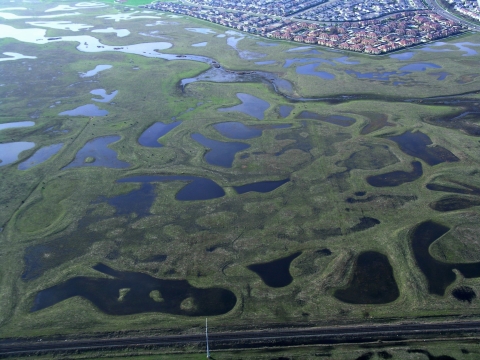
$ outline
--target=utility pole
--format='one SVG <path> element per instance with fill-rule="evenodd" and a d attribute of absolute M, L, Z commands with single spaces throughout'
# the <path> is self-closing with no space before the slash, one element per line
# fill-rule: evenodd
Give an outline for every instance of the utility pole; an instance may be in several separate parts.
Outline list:
<path fill-rule="evenodd" d="M 208 341 L 208 321 L 206 317 L 206 345 L 207 359 L 210 359 L 209 342 Z"/>

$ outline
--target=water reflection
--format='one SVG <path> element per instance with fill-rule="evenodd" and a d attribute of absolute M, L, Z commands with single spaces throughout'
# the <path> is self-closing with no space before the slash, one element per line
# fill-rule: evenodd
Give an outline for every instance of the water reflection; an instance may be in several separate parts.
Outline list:
<path fill-rule="evenodd" d="M 244 150 L 250 147 L 250 145 L 245 143 L 237 142 L 224 142 L 211 139 L 207 138 L 199 133 L 195 133 L 190 136 L 202 145 L 210 149 L 204 156 L 205 159 L 209 164 L 218 166 L 227 167 L 232 167 L 233 162 L 235 158 L 235 154 L 240 151 Z"/>
<path fill-rule="evenodd" d="M 30 158 L 23 162 L 18 165 L 18 170 L 26 170 L 32 167 L 42 163 L 49 159 L 59 151 L 62 147 L 64 143 L 52 144 L 54 145 L 45 146 L 36 151 Z"/>

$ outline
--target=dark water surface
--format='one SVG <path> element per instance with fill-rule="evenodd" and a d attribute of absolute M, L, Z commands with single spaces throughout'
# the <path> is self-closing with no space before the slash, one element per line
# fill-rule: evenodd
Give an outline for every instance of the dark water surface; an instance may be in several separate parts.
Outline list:
<path fill-rule="evenodd" d="M 430 255 L 429 248 L 431 244 L 449 231 L 449 227 L 430 221 L 426 221 L 416 226 L 411 235 L 411 244 L 416 262 L 420 269 L 427 279 L 429 292 L 432 294 L 443 296 L 447 287 L 455 281 L 457 275 L 451 270 L 456 269 L 461 272 L 465 278 L 471 278 L 480 277 L 480 262 L 474 263 L 445 263 L 437 260 Z"/>
<path fill-rule="evenodd" d="M 296 117 L 299 119 L 309 119 L 320 120 L 326 122 L 344 127 L 347 127 L 352 125 L 357 121 L 353 118 L 339 115 L 331 115 L 327 116 L 321 115 L 317 113 L 309 111 L 303 111 Z"/>
<path fill-rule="evenodd" d="M 140 272 L 117 271 L 103 264 L 99 263 L 92 268 L 114 278 L 98 278 L 81 276 L 72 278 L 64 282 L 43 290 L 36 295 L 31 312 L 38 311 L 54 305 L 62 301 L 75 296 L 80 296 L 90 301 L 103 312 L 110 315 L 126 315 L 149 312 L 159 312 L 177 315 L 192 316 L 212 316 L 224 314 L 232 310 L 237 301 L 235 294 L 229 290 L 220 288 L 210 288 L 202 289 L 193 287 L 185 280 L 173 280 L 159 279 Z M 123 289 L 124 297 L 120 296 Z"/>
<path fill-rule="evenodd" d="M 352 279 L 346 289 L 339 289 L 335 291 L 334 296 L 341 301 L 354 304 L 383 304 L 391 302 L 395 300 L 399 297 L 399 290 L 393 274 L 393 270 L 387 257 L 380 253 L 373 251 L 367 251 L 359 255 L 356 261 Z"/>
<path fill-rule="evenodd" d="M 179 190 L 175 196 L 175 200 L 186 201 L 208 200 L 221 197 L 225 195 L 223 188 L 213 181 L 209 179 L 194 176 L 158 175 L 147 175 L 143 176 L 137 176 L 129 177 L 117 180 L 118 183 L 131 182 L 147 183 L 158 182 L 165 182 L 178 181 L 189 182 L 184 187 Z M 144 193 L 150 193 L 148 188 L 144 188 Z"/>
<path fill-rule="evenodd" d="M 428 164 L 432 166 L 445 162 L 456 162 L 460 160 L 452 153 L 448 150 L 440 146 L 429 147 L 432 143 L 431 139 L 425 134 L 419 131 L 413 133 L 408 131 L 400 135 L 387 138 L 397 143 L 402 151 L 410 156 L 417 157 L 423 160 Z"/>
<path fill-rule="evenodd" d="M 181 121 L 177 121 L 169 124 L 165 124 L 162 122 L 157 122 L 152 125 L 143 132 L 137 141 L 143 146 L 150 147 L 163 147 L 163 145 L 158 142 L 158 139 L 165 135 L 170 131 L 176 127 L 181 124 Z"/>
<path fill-rule="evenodd" d="M 289 178 L 277 181 L 265 181 L 248 184 L 240 186 L 233 186 L 233 187 L 238 194 L 242 194 L 248 192 L 258 192 L 265 193 L 270 192 L 276 189 L 286 183 L 290 181 L 290 179 L 287 179 Z"/>
<path fill-rule="evenodd" d="M 224 142 L 210 139 L 198 133 L 191 134 L 191 138 L 198 142 L 202 145 L 210 149 L 205 155 L 205 159 L 209 164 L 217 166 L 228 167 L 232 167 L 233 162 L 235 158 L 235 154 L 240 151 L 244 150 L 250 147 L 250 145 L 245 143 L 237 142 Z"/>
<path fill-rule="evenodd" d="M 72 110 L 62 112 L 57 115 L 79 116 L 86 116 L 90 117 L 99 116 L 104 116 L 108 115 L 109 112 L 105 110 L 100 109 L 95 105 L 91 104 L 87 104 L 79 107 Z"/>
<path fill-rule="evenodd" d="M 63 147 L 63 143 L 58 143 L 60 144 L 55 144 L 43 147 L 38 150 L 28 159 L 18 165 L 18 170 L 26 170 L 32 167 L 42 163 L 46 161 L 54 155 Z"/>
<path fill-rule="evenodd" d="M 266 263 L 254 264 L 248 266 L 248 269 L 256 273 L 264 282 L 267 286 L 274 287 L 283 287 L 289 285 L 293 280 L 289 270 L 291 262 L 302 253 L 300 251 L 289 256 Z"/>
<path fill-rule="evenodd" d="M 413 169 L 411 172 L 399 171 L 395 171 L 383 174 L 372 176 L 368 176 L 366 179 L 367 183 L 375 187 L 393 187 L 401 185 L 405 183 L 415 181 L 423 175 L 423 171 L 421 163 L 417 161 L 411 163 Z"/>
<path fill-rule="evenodd" d="M 237 97 L 242 101 L 242 104 L 227 108 L 221 108 L 217 111 L 224 112 L 237 111 L 256 118 L 259 120 L 264 120 L 264 113 L 271 105 L 266 101 L 249 94 L 241 93 L 237 93 Z"/>
<path fill-rule="evenodd" d="M 82 149 L 79 150 L 72 162 L 62 169 L 66 169 L 76 167 L 99 167 L 122 168 L 126 168 L 130 166 L 129 163 L 122 161 L 117 158 L 117 152 L 109 148 L 108 145 L 117 141 L 120 140 L 120 136 L 116 135 L 107 136 L 96 138 L 87 142 Z"/>
<path fill-rule="evenodd" d="M 233 139 L 249 139 L 259 137 L 263 134 L 263 130 L 272 129 L 282 129 L 291 127 L 291 124 L 270 125 L 260 126 L 247 126 L 240 122 L 226 122 L 222 123 L 218 123 L 213 126 L 216 130 L 224 136 Z"/>
<path fill-rule="evenodd" d="M 453 196 L 448 196 L 450 197 L 445 197 L 430 204 L 430 207 L 435 210 L 441 212 L 446 212 L 460 210 L 470 208 L 476 206 L 480 206 L 480 199 L 465 198 L 461 197 Z"/>
<path fill-rule="evenodd" d="M 461 286 L 454 289 L 453 288 L 452 294 L 456 299 L 462 301 L 466 301 L 470 303 L 477 297 L 475 292 L 471 287 L 465 286 Z"/>
<path fill-rule="evenodd" d="M 279 112 L 281 117 L 285 118 L 289 116 L 294 107 L 289 105 L 281 105 L 279 108 Z"/>

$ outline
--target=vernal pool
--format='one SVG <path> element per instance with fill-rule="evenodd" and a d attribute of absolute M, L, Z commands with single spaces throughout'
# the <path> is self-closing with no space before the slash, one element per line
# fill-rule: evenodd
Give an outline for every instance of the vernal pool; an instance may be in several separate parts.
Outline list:
<path fill-rule="evenodd" d="M 23 162 L 19 164 L 18 169 L 21 170 L 26 170 L 32 167 L 42 163 L 49 159 L 59 151 L 62 147 L 64 143 L 55 144 L 43 147 L 36 151 L 30 158 Z"/>
<path fill-rule="evenodd" d="M 19 159 L 19 155 L 24 151 L 33 148 L 36 144 L 33 142 L 14 142 L 10 143 L 0 144 L 0 167 L 13 163 Z"/>
<path fill-rule="evenodd" d="M 118 92 L 118 90 L 113 91 L 111 94 L 107 94 L 106 90 L 104 89 L 95 89 L 89 92 L 94 95 L 101 96 L 102 98 L 103 99 L 92 98 L 91 100 L 104 103 L 110 102 L 117 94 Z"/>
<path fill-rule="evenodd" d="M 95 75 L 102 71 L 112 68 L 112 65 L 98 65 L 92 70 L 90 70 L 84 73 L 79 73 L 82 78 L 94 76 Z"/>
<path fill-rule="evenodd" d="M 0 124 L 0 130 L 3 130 L 13 128 L 30 127 L 35 125 L 35 122 L 31 121 L 22 121 L 20 122 L 12 122 L 8 123 Z"/>
<path fill-rule="evenodd" d="M 243 93 L 236 93 L 237 97 L 242 101 L 242 104 L 227 108 L 221 108 L 217 111 L 224 112 L 237 111 L 256 118 L 259 120 L 264 120 L 264 113 L 271 105 L 266 101 L 249 94 Z"/>
<path fill-rule="evenodd" d="M 76 108 L 72 110 L 66 111 L 59 113 L 59 115 L 78 116 L 106 116 L 108 113 L 108 111 L 100 109 L 95 105 L 91 104 L 87 104 Z"/>
<path fill-rule="evenodd" d="M 38 57 L 34 56 L 29 56 L 18 53 L 12 52 L 4 52 L 3 55 L 9 56 L 6 58 L 0 58 L 0 61 L 6 61 L 22 59 L 35 59 Z"/>

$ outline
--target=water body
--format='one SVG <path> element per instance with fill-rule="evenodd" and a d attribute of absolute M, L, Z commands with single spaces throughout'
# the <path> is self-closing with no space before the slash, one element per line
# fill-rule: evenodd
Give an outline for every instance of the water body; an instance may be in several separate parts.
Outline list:
<path fill-rule="evenodd" d="M 238 194 L 242 194 L 248 192 L 256 192 L 265 193 L 270 192 L 276 189 L 291 180 L 288 178 L 283 180 L 275 181 L 265 181 L 253 183 L 248 184 L 240 186 L 232 186 Z"/>
<path fill-rule="evenodd" d="M 92 98 L 91 100 L 98 102 L 106 103 L 111 101 L 118 93 L 118 90 L 113 91 L 111 94 L 107 94 L 106 90 L 104 89 L 95 89 L 89 92 L 94 95 L 101 96 L 102 98 L 103 99 Z"/>
<path fill-rule="evenodd" d="M 426 71 L 427 69 L 432 68 L 436 69 L 441 68 L 441 66 L 431 63 L 416 63 L 412 64 L 406 65 L 400 68 L 399 67 L 399 71 L 403 71 L 416 72 Z"/>
<path fill-rule="evenodd" d="M 59 113 L 59 115 L 78 116 L 87 116 L 91 117 L 94 116 L 106 116 L 109 112 L 105 110 L 99 109 L 96 105 L 92 104 L 88 104 L 79 107 L 72 110 L 70 110 Z"/>
<path fill-rule="evenodd" d="M 13 122 L 0 124 L 0 131 L 2 130 L 14 128 L 30 127 L 35 125 L 35 122 L 31 121 L 23 121 L 19 122 Z"/>
<path fill-rule="evenodd" d="M 388 57 L 399 60 L 408 60 L 412 58 L 415 54 L 414 52 L 402 52 L 404 53 L 393 54 Z"/>
<path fill-rule="evenodd" d="M 301 252 L 297 252 L 289 256 L 266 263 L 254 264 L 247 266 L 248 269 L 254 272 L 259 275 L 262 280 L 267 286 L 276 288 L 288 286 L 293 280 L 289 270 L 291 262 L 301 254 Z"/>
<path fill-rule="evenodd" d="M 0 58 L 0 62 L 3 61 L 7 61 L 23 59 L 35 59 L 38 57 L 34 56 L 29 56 L 14 52 L 3 52 L 3 55 L 8 56 L 7 58 Z"/>
<path fill-rule="evenodd" d="M 427 280 L 429 293 L 437 295 L 443 296 L 447 287 L 455 281 L 457 275 L 451 270 L 456 269 L 461 272 L 465 278 L 473 278 L 480 277 L 480 262 L 474 263 L 446 263 L 439 261 L 431 256 L 429 250 L 430 245 L 450 230 L 448 227 L 431 221 L 426 221 L 416 226 L 411 235 L 411 245 L 417 265 L 425 276 Z"/>
<path fill-rule="evenodd" d="M 163 147 L 163 145 L 158 142 L 158 139 L 162 137 L 176 127 L 181 124 L 181 121 L 177 121 L 169 124 L 165 124 L 161 122 L 157 122 L 152 125 L 143 132 L 137 141 L 143 146 L 150 147 Z"/>
<path fill-rule="evenodd" d="M 250 145 L 245 143 L 237 142 L 224 142 L 210 139 L 198 133 L 195 133 L 190 136 L 202 145 L 210 149 L 204 156 L 205 160 L 212 165 L 226 167 L 232 167 L 233 162 L 235 158 L 235 154 L 240 151 L 242 151 L 250 147 Z"/>
<path fill-rule="evenodd" d="M 18 170 L 26 170 L 32 167 L 40 164 L 46 161 L 56 154 L 63 147 L 63 143 L 53 144 L 54 145 L 45 146 L 36 151 L 30 158 L 23 162 L 18 165 Z"/>
<path fill-rule="evenodd" d="M 130 31 L 127 29 L 115 29 L 112 27 L 107 27 L 109 28 L 101 29 L 95 29 L 90 32 L 97 33 L 114 33 L 118 36 L 116 37 L 125 37 L 129 35 L 130 35 Z"/>
<path fill-rule="evenodd" d="M 336 125 L 344 127 L 347 127 L 352 125 L 357 121 L 353 118 L 339 115 L 332 115 L 326 116 L 322 115 L 309 111 L 303 111 L 295 118 L 302 119 L 309 119 L 318 120 L 330 123 Z"/>
<path fill-rule="evenodd" d="M 464 301 L 470 303 L 474 300 L 477 296 L 475 292 L 471 287 L 465 286 L 461 286 L 452 290 L 452 294 L 457 300 Z"/>
<path fill-rule="evenodd" d="M 49 28 L 63 30 L 68 30 L 76 32 L 82 30 L 87 30 L 90 28 L 94 27 L 93 25 L 79 24 L 72 23 L 71 21 L 37 21 L 35 22 L 25 22 L 28 24 L 34 26 L 46 27 Z"/>
<path fill-rule="evenodd" d="M 397 143 L 402 151 L 410 156 L 417 157 L 423 160 L 428 164 L 432 166 L 445 162 L 456 162 L 460 160 L 452 153 L 448 150 L 440 146 L 431 147 L 432 141 L 427 135 L 419 131 L 413 133 L 408 131 L 400 135 L 387 138 Z"/>
<path fill-rule="evenodd" d="M 275 43 L 263 42 L 257 42 L 255 43 L 259 46 L 266 47 L 274 47 L 279 45 Z"/>
<path fill-rule="evenodd" d="M 476 47 L 480 46 L 480 44 L 476 43 L 466 42 L 458 42 L 454 43 L 450 42 L 449 43 L 443 42 L 437 42 L 428 45 L 418 50 L 429 52 L 442 52 L 461 51 L 465 53 L 461 56 L 473 56 L 479 53 L 475 50 L 469 47 Z M 457 48 L 457 50 L 447 48 L 443 48 L 439 49 L 436 47 L 447 46 L 453 46 Z"/>
<path fill-rule="evenodd" d="M 72 162 L 63 168 L 64 169 L 79 167 L 98 167 L 121 168 L 126 168 L 130 166 L 129 163 L 122 161 L 117 158 L 117 152 L 112 149 L 108 148 L 108 145 L 117 141 L 122 137 L 115 135 L 109 136 L 99 137 L 89 141 L 85 144 L 83 148 L 79 150 Z"/>
<path fill-rule="evenodd" d="M 375 187 L 393 187 L 417 180 L 419 178 L 423 175 L 423 171 L 421 163 L 417 161 L 411 163 L 413 169 L 411 172 L 399 171 L 395 171 L 383 174 L 372 176 L 368 176 L 366 179 L 367 183 Z"/>
<path fill-rule="evenodd" d="M 141 187 L 126 194 L 118 195 L 110 198 L 100 197 L 95 203 L 105 202 L 114 207 L 116 211 L 116 215 L 126 215 L 134 213 L 137 215 L 137 219 L 145 216 L 150 215 L 150 209 L 156 197 L 155 188 L 151 183 L 142 183 Z"/>
<path fill-rule="evenodd" d="M 286 52 L 303 52 L 308 50 L 312 48 L 312 46 L 304 46 L 300 47 L 297 47 L 286 50 Z"/>
<path fill-rule="evenodd" d="M 281 105 L 279 108 L 279 112 L 281 117 L 285 118 L 289 116 L 294 107 L 289 105 Z"/>
<path fill-rule="evenodd" d="M 240 122 L 226 122 L 222 123 L 218 123 L 213 126 L 220 134 L 231 139 L 249 139 L 253 138 L 260 137 L 265 129 L 282 129 L 291 127 L 291 124 L 270 125 L 264 126 L 247 126 Z"/>
<path fill-rule="evenodd" d="M 441 212 L 446 212 L 466 209 L 471 207 L 480 206 L 480 199 L 466 198 L 454 196 L 448 196 L 434 202 L 429 205 L 434 210 Z"/>
<path fill-rule="evenodd" d="M 185 30 L 192 32 L 204 34 L 216 34 L 216 32 L 211 29 L 207 28 L 185 28 Z"/>
<path fill-rule="evenodd" d="M 320 64 L 324 64 L 324 63 L 329 65 L 336 66 L 336 64 L 332 61 L 321 58 L 293 58 L 291 59 L 286 59 L 283 68 L 287 68 L 294 64 L 307 63 L 314 63 L 313 65 L 319 66 Z"/>
<path fill-rule="evenodd" d="M 347 303 L 356 304 L 382 304 L 389 303 L 396 300 L 399 296 L 399 290 L 393 274 L 393 270 L 387 257 L 380 253 L 373 251 L 368 251 L 360 254 L 356 260 L 354 267 L 353 275 L 346 289 L 339 289 L 335 291 L 334 296 L 339 300 Z"/>
<path fill-rule="evenodd" d="M 360 64 L 360 61 L 354 60 L 347 60 L 350 59 L 346 56 L 342 56 L 344 57 L 335 58 L 333 59 L 337 62 L 348 65 L 355 65 Z"/>
<path fill-rule="evenodd" d="M 88 300 L 104 313 L 111 315 L 126 315 L 150 312 L 158 312 L 177 315 L 190 316 L 212 316 L 224 314 L 232 310 L 237 301 L 235 294 L 229 290 L 218 288 L 210 288 L 202 289 L 193 287 L 185 280 L 158 279 L 144 273 L 121 271 L 115 270 L 103 264 L 99 263 L 92 268 L 111 277 L 109 278 L 100 278 L 80 276 L 72 278 L 64 282 L 38 292 L 31 308 L 31 312 L 39 311 L 72 297 L 80 296 Z"/>
<path fill-rule="evenodd" d="M 268 65 L 275 64 L 276 62 L 275 60 L 272 60 L 268 61 L 263 61 L 255 62 L 256 65 Z"/>
<path fill-rule="evenodd" d="M 87 77 L 91 77 L 97 74 L 102 71 L 112 68 L 112 65 L 98 65 L 92 70 L 90 70 L 84 73 L 79 73 L 80 77 L 84 78 Z"/>
<path fill-rule="evenodd" d="M 325 71 L 317 71 L 316 68 L 320 65 L 316 63 L 312 64 L 309 64 L 301 66 L 298 66 L 296 69 L 297 74 L 315 76 L 319 77 L 326 80 L 331 80 L 335 79 L 335 75 Z"/>
<path fill-rule="evenodd" d="M 22 152 L 30 149 L 35 146 L 35 142 L 12 142 L 10 143 L 6 143 L 0 144 L 0 167 L 16 162 L 19 158 L 19 156 Z"/>
<path fill-rule="evenodd" d="M 151 175 L 147 175 L 143 176 L 136 176 L 124 178 L 116 181 L 120 183 L 129 182 L 149 183 L 156 182 L 167 182 L 178 181 L 189 182 L 184 187 L 180 189 L 175 196 L 175 199 L 181 201 L 189 201 L 208 200 L 221 197 L 225 195 L 223 188 L 213 181 L 209 179 L 193 176 L 187 176 L 165 175 L 161 176 Z"/>
<path fill-rule="evenodd" d="M 437 76 L 437 80 L 440 81 L 442 81 L 446 79 L 447 77 L 448 76 L 452 74 L 445 72 L 441 72 L 439 73 L 432 73 L 429 75 L 436 76 Z"/>
<path fill-rule="evenodd" d="M 199 43 L 193 44 L 190 46 L 195 47 L 204 47 L 209 43 L 207 42 L 201 42 Z"/>
<path fill-rule="evenodd" d="M 259 120 L 264 120 L 264 113 L 271 105 L 266 101 L 249 94 L 243 93 L 236 93 L 237 97 L 242 101 L 242 104 L 227 108 L 221 108 L 217 111 L 224 112 L 237 111 L 256 118 Z"/>
<path fill-rule="evenodd" d="M 378 81 L 390 81 L 390 77 L 393 76 L 405 76 L 411 73 L 409 72 L 400 72 L 400 73 L 396 71 L 388 72 L 372 72 L 362 73 L 351 70 L 345 70 L 346 73 L 350 75 L 354 75 L 359 79 L 366 79 Z"/>

